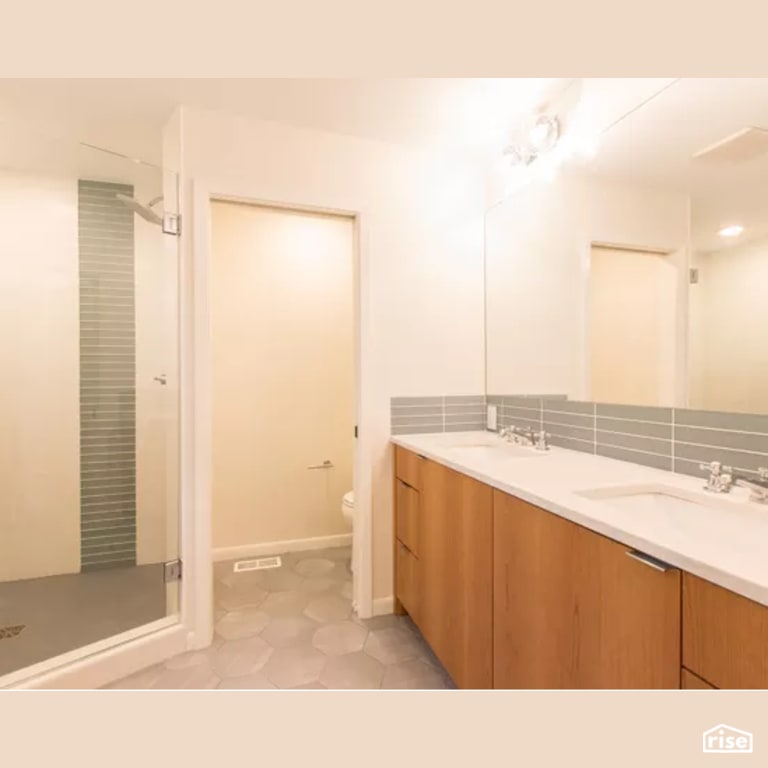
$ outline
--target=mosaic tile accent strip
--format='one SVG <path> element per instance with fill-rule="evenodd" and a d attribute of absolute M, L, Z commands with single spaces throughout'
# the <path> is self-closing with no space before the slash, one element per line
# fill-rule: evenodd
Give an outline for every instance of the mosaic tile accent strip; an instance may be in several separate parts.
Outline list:
<path fill-rule="evenodd" d="M 80 456 L 81 478 L 81 569 L 86 570 L 136 564 L 135 396 L 134 213 L 116 198 L 117 193 L 133 196 L 133 186 L 80 179 L 78 188 L 80 317 Z"/>

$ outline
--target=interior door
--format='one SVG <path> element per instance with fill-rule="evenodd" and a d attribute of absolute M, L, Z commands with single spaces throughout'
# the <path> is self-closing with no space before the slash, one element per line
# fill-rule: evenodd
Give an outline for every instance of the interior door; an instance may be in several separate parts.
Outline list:
<path fill-rule="evenodd" d="M 212 203 L 213 490 L 213 549 L 235 553 L 251 547 L 280 547 L 292 542 L 350 533 L 341 513 L 342 496 L 353 488 L 354 422 L 355 413 L 353 276 L 354 258 L 354 219 L 227 202 Z"/>

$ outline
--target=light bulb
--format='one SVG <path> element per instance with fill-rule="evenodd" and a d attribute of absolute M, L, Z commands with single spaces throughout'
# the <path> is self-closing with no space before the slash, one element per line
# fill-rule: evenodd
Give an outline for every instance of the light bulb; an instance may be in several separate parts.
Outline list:
<path fill-rule="evenodd" d="M 538 117 L 530 131 L 528 137 L 529 143 L 533 154 L 538 155 L 546 152 L 552 149 L 555 145 L 559 137 L 559 122 L 556 117 L 544 115 Z"/>

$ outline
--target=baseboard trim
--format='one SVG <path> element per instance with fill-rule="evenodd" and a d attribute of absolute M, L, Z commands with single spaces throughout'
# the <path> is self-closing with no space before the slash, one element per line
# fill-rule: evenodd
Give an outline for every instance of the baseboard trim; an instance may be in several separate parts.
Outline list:
<path fill-rule="evenodd" d="M 374 598 L 373 603 L 373 616 L 387 615 L 394 613 L 394 604 L 395 600 L 393 595 L 381 598 Z"/>
<path fill-rule="evenodd" d="M 216 562 L 259 556 L 323 549 L 332 547 L 351 546 L 352 542 L 352 533 L 318 537 L 268 542 L 266 543 L 214 548 L 212 552 L 212 560 Z"/>

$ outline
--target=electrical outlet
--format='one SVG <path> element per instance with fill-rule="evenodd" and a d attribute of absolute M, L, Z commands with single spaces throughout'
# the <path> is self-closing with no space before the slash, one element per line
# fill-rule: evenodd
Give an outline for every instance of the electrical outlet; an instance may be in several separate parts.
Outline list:
<path fill-rule="evenodd" d="M 487 405 L 487 429 L 493 431 L 497 431 L 497 405 Z"/>

